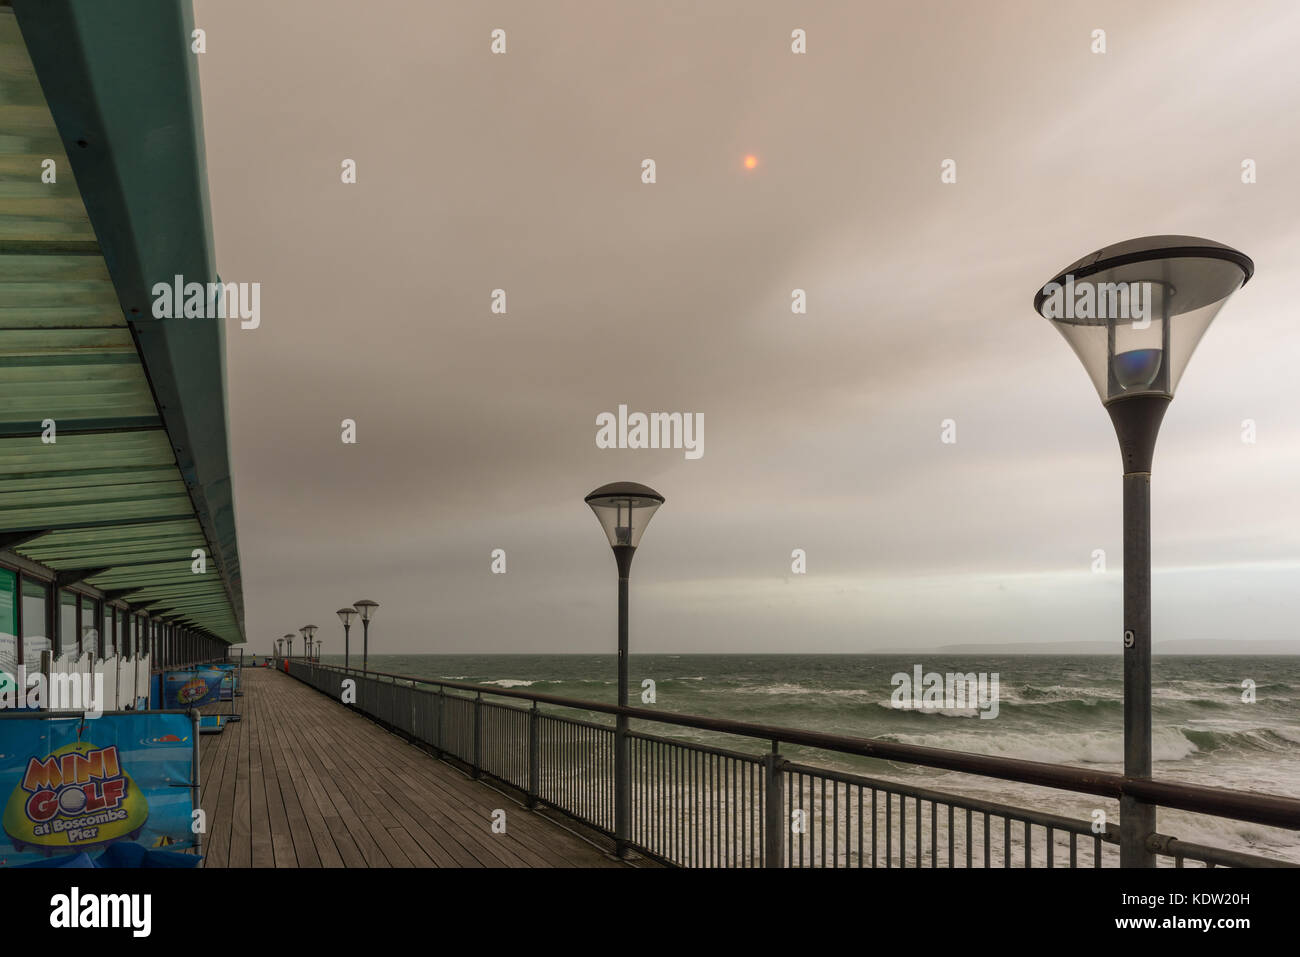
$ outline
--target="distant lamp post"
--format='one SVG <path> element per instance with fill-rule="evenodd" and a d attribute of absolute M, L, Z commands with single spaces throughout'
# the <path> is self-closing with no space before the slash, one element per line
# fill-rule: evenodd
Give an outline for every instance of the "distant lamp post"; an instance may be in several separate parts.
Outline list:
<path fill-rule="evenodd" d="M 354 603 L 355 610 L 360 616 L 363 626 L 363 673 L 368 672 L 368 626 L 373 617 L 379 603 L 369 600 L 361 600 Z"/>
<path fill-rule="evenodd" d="M 349 637 L 350 627 L 358 612 L 354 607 L 348 607 L 337 610 L 337 614 L 343 625 L 345 633 L 345 671 L 348 667 L 349 655 Z"/>
<path fill-rule="evenodd" d="M 1036 294 L 1033 307 L 1059 330 L 1082 361 L 1110 415 L 1118 438 L 1123 462 L 1124 588 L 1124 773 L 1127 778 L 1151 778 L 1150 472 L 1159 426 L 1191 354 L 1220 308 L 1253 275 L 1253 262 L 1241 252 L 1213 241 L 1183 236 L 1154 236 L 1127 241 L 1091 253 L 1062 271 Z M 1148 837 L 1156 832 L 1156 806 L 1125 796 L 1121 798 L 1121 866 L 1153 867 L 1156 855 L 1147 846 Z"/>
<path fill-rule="evenodd" d="M 618 705 L 625 708 L 628 703 L 628 591 L 631 562 L 636 548 L 645 529 L 654 513 L 664 502 L 663 496 L 647 486 L 629 482 L 619 482 L 600 487 L 586 496 L 585 501 L 592 509 L 606 534 L 614 553 L 618 572 Z M 628 721 L 624 714 L 616 716 L 615 755 L 615 833 L 618 856 L 625 856 L 629 832 L 630 812 L 629 764 L 627 750 Z"/>
<path fill-rule="evenodd" d="M 288 658 L 292 659 L 292 645 L 294 637 L 294 633 L 286 633 L 283 639 L 287 642 Z"/>
<path fill-rule="evenodd" d="M 300 629 L 304 636 L 306 657 L 308 661 L 313 660 L 316 650 L 314 637 L 318 630 L 317 626 L 309 624 Z"/>

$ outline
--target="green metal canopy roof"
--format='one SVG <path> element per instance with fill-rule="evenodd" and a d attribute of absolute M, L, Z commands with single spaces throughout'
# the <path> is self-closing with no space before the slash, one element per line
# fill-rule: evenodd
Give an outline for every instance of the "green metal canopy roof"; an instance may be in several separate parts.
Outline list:
<path fill-rule="evenodd" d="M 187 282 L 218 282 L 212 249 L 197 71 L 189 46 L 193 21 L 188 1 L 161 0 L 0 0 L 0 546 L 50 568 L 65 582 L 80 581 L 231 643 L 244 641 L 242 598 L 228 452 L 223 319 L 152 319 L 152 286 L 181 274 Z M 194 549 L 205 552 L 206 572 L 192 571 Z M 47 159 L 54 161 L 55 183 L 41 181 Z"/>

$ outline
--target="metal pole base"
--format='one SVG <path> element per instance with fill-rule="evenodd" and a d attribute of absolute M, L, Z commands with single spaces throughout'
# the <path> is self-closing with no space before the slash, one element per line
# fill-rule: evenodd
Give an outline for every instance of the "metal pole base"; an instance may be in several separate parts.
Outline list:
<path fill-rule="evenodd" d="M 1120 803 L 1121 811 L 1120 844 L 1121 868 L 1156 868 L 1156 854 L 1147 848 L 1147 839 L 1156 833 L 1156 807 L 1128 796 L 1122 796 Z"/>

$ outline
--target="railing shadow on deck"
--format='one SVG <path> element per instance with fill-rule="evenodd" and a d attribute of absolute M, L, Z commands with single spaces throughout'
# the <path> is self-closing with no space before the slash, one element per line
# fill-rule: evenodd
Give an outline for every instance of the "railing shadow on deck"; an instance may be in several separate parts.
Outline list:
<path fill-rule="evenodd" d="M 1160 807 L 1300 831 L 1300 801 L 1288 797 L 1144 779 L 1074 767 L 635 708 L 458 682 L 337 667 L 290 659 L 287 673 L 339 702 L 344 700 L 344 680 L 353 680 L 351 707 L 431 751 L 519 790 L 529 805 L 551 807 L 614 841 L 669 865 L 715 867 L 1101 867 L 1118 864 L 1119 828 L 1112 822 L 1095 831 L 1093 822 L 877 778 L 796 763 L 779 754 L 782 744 L 894 761 L 1113 799 L 1129 794 Z M 542 709 L 542 705 L 705 731 L 768 742 L 766 753 L 748 753 L 636 731 L 627 734 L 629 812 L 623 833 L 616 833 L 615 727 Z M 1155 833 L 1146 842 L 1163 866 L 1289 867 L 1291 862 L 1183 841 Z"/>

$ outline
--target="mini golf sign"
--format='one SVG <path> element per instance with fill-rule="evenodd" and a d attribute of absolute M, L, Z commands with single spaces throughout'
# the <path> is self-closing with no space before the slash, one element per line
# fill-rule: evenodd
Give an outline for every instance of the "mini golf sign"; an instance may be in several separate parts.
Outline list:
<path fill-rule="evenodd" d="M 144 713 L 106 715 L 97 719 L 16 717 L 0 720 L 0 796 L 4 797 L 2 827 L 8 847 L 0 846 L 0 865 L 12 865 L 85 852 L 93 857 L 118 841 L 136 841 L 147 847 L 193 847 L 192 818 L 193 723 L 187 715 Z"/>

